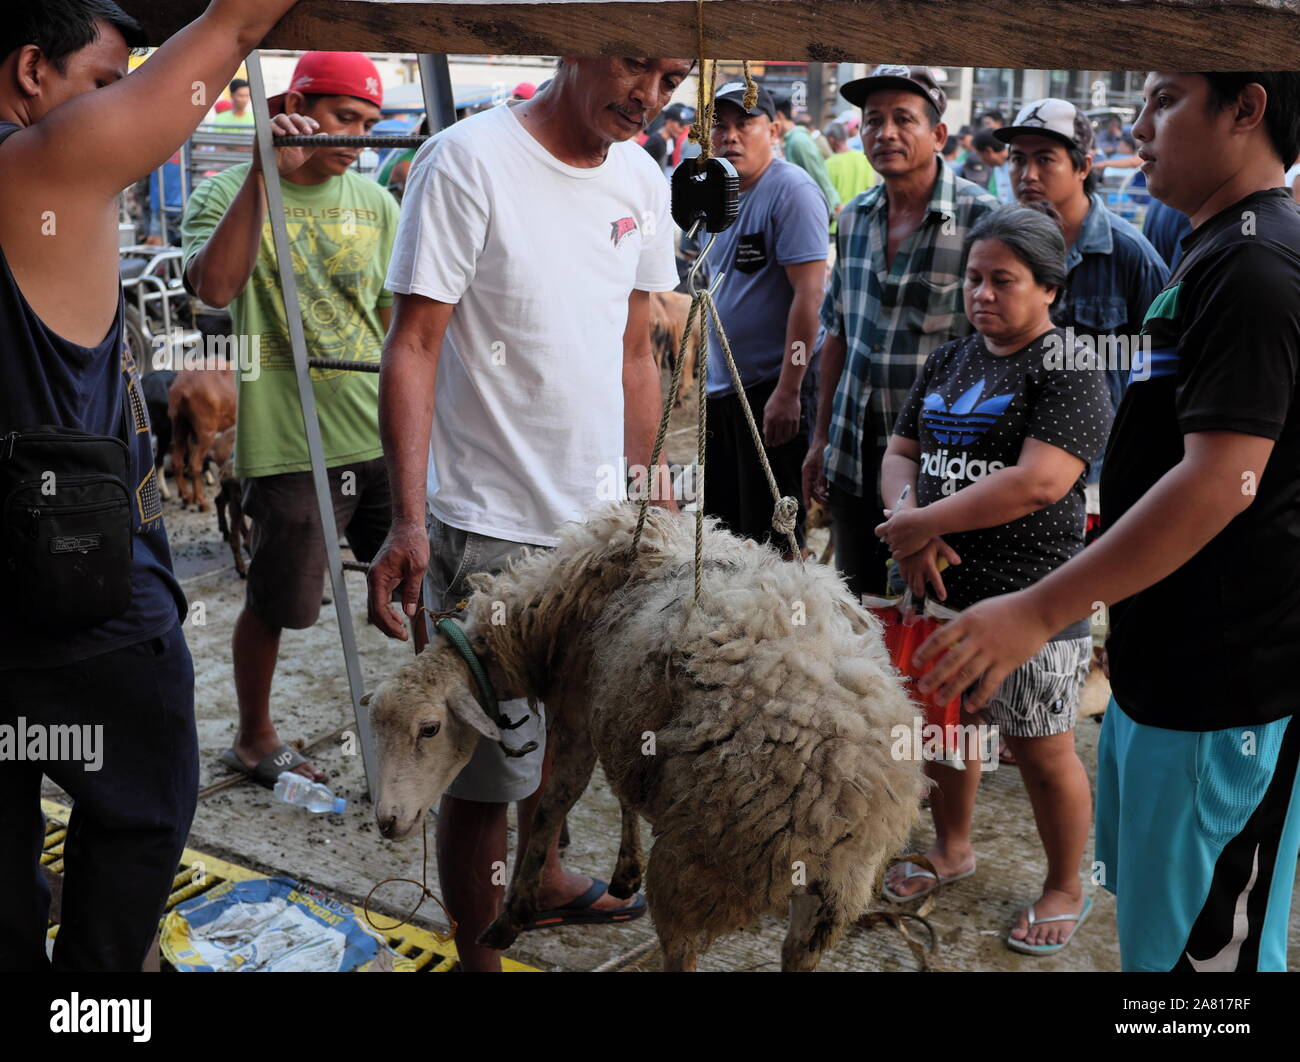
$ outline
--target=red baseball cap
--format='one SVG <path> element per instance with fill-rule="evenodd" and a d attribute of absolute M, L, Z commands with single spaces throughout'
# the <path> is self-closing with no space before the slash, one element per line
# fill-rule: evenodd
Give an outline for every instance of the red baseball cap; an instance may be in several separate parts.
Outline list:
<path fill-rule="evenodd" d="M 343 95 L 361 98 L 381 107 L 383 98 L 380 74 L 372 61 L 362 53 L 348 52 L 315 51 L 302 54 L 297 64 L 288 90 L 267 100 L 271 116 L 284 112 L 284 98 L 288 91 L 319 95 Z"/>
<path fill-rule="evenodd" d="M 524 82 L 518 84 L 513 91 L 513 96 L 520 99 L 527 100 L 531 99 L 534 95 L 536 91 L 536 87 L 531 83 Z"/>

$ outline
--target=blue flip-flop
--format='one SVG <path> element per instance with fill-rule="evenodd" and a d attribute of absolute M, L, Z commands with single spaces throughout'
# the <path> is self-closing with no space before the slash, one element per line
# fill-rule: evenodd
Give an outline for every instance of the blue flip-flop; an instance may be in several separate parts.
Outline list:
<path fill-rule="evenodd" d="M 1092 897 L 1086 897 L 1080 912 L 1076 915 L 1065 914 L 1043 918 L 1036 918 L 1032 904 L 1026 910 L 1028 927 L 1032 928 L 1034 925 L 1065 921 L 1075 921 L 1075 926 L 1064 940 L 1052 945 L 1029 945 L 1008 935 L 1006 941 L 1008 948 L 1025 954 L 1042 955 L 1058 952 L 1069 943 L 1087 918 L 1093 907 Z"/>
<path fill-rule="evenodd" d="M 592 885 L 586 891 L 564 906 L 540 912 L 529 922 L 522 927 L 523 931 L 551 928 L 556 926 L 618 923 L 634 920 L 644 915 L 647 909 L 644 897 L 641 893 L 634 894 L 627 906 L 615 909 L 594 909 L 593 906 L 608 889 L 608 883 L 599 879 L 593 879 Z"/>

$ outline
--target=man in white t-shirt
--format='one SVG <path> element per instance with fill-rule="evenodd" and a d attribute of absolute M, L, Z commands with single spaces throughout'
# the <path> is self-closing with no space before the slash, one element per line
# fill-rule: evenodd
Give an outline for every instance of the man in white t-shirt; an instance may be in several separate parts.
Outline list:
<path fill-rule="evenodd" d="M 422 583 L 430 608 L 448 610 L 467 594 L 466 578 L 477 571 L 497 571 L 524 546 L 554 546 L 561 524 L 583 518 L 625 484 L 624 467 L 647 466 L 661 406 L 659 378 L 649 342 L 648 292 L 673 290 L 677 283 L 668 193 L 661 171 L 634 139 L 668 102 L 693 65 L 685 59 L 565 59 L 550 84 L 531 98 L 481 112 L 443 131 L 422 147 L 412 163 L 386 286 L 396 294 L 393 323 L 384 349 L 379 421 L 394 494 L 394 524 L 370 571 L 370 618 L 385 634 L 405 640 L 405 629 L 387 603 L 400 584 L 406 614 L 413 615 Z M 537 712 L 509 736 L 513 748 L 535 740 L 541 748 L 522 758 L 506 758 L 497 744 L 481 740 L 473 759 L 444 795 L 438 821 L 439 877 L 448 910 L 458 922 L 457 947 L 464 970 L 498 970 L 501 954 L 477 944 L 478 935 L 500 910 L 508 802 L 519 801 L 519 851 L 523 850 L 543 777 L 544 723 Z M 630 920 L 645 913 L 641 895 L 626 901 L 608 895 L 604 882 L 564 870 L 553 845 L 543 875 L 542 912 L 530 927 Z M 526 701 L 500 706 L 512 720 L 529 714 Z"/>

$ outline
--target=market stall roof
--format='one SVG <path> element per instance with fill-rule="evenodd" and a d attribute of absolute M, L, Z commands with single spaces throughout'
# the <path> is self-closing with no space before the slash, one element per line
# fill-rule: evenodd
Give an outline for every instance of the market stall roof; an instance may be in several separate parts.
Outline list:
<path fill-rule="evenodd" d="M 1034 0 L 777 0 L 705 0 L 705 49 L 708 58 L 758 57 L 787 60 L 901 62 L 946 65 L 1040 68 L 1227 70 L 1231 69 L 1300 69 L 1300 0 Z M 264 39 L 263 47 L 430 53 L 539 55 L 698 55 L 695 0 L 579 0 L 502 3 L 485 0 L 301 0 Z M 119 0 L 145 27 L 156 45 L 202 13 L 208 0 Z"/>

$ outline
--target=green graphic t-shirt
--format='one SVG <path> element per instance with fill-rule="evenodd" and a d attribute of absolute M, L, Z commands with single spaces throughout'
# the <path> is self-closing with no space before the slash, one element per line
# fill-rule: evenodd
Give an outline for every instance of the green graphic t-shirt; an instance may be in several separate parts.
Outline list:
<path fill-rule="evenodd" d="M 394 296 L 383 287 L 400 213 L 393 197 L 374 181 L 349 171 L 320 185 L 304 186 L 280 180 L 308 353 L 312 357 L 379 362 L 384 334 L 378 309 L 391 305 Z M 233 336 L 257 355 L 258 372 L 239 374 L 235 474 L 243 478 L 307 470 L 310 466 L 269 218 L 265 221 L 257 263 L 246 287 L 230 304 Z M 311 369 L 327 465 L 332 467 L 382 456 L 378 427 L 378 373 Z M 182 229 L 186 265 L 215 231 L 247 176 L 249 164 L 239 164 L 199 184 L 186 207 Z"/>

